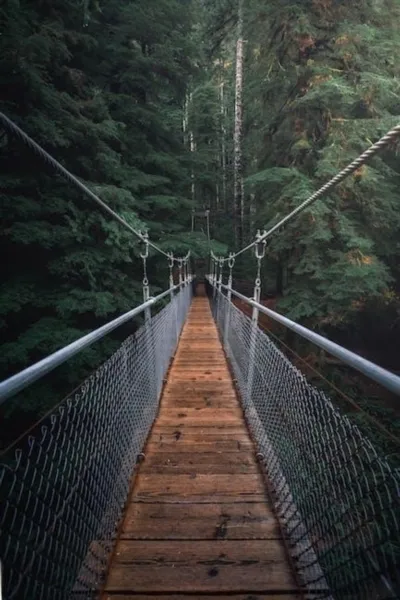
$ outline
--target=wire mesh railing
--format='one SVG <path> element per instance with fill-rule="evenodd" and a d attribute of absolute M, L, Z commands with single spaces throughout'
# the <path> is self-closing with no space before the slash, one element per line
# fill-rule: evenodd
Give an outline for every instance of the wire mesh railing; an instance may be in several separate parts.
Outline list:
<path fill-rule="evenodd" d="M 338 600 L 364 600 L 400 598 L 400 471 L 383 456 L 379 456 L 372 443 L 349 418 L 341 414 L 324 392 L 316 390 L 254 321 L 233 305 L 220 290 L 213 287 L 211 291 L 213 312 L 239 387 L 246 419 L 257 444 L 261 459 L 271 483 L 276 509 L 288 537 L 291 553 L 301 580 L 315 598 L 334 598 Z"/>
<path fill-rule="evenodd" d="M 3 595 L 8 600 L 66 600 L 70 598 L 95 598 L 101 587 L 138 456 L 141 452 L 157 411 L 164 378 L 176 346 L 191 300 L 191 285 L 184 285 L 176 295 L 171 290 L 171 301 L 153 317 L 148 312 L 144 323 L 106 362 L 44 420 L 38 429 L 1 456 L 0 463 L 0 495 L 2 502 L 0 521 L 0 553 L 3 569 Z"/>

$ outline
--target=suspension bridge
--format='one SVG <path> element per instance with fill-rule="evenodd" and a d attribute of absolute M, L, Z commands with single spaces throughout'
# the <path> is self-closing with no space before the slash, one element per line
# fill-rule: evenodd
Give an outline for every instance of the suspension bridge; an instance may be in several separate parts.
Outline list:
<path fill-rule="evenodd" d="M 210 272 L 202 283 L 191 273 L 191 256 L 177 257 L 164 251 L 145 234 L 137 231 L 2 113 L 0 122 L 9 135 L 15 135 L 119 223 L 140 239 L 143 246 L 143 304 L 0 383 L 0 399 L 3 403 L 136 316 L 143 316 L 143 323 L 112 356 L 31 431 L 7 448 L 0 459 L 0 552 L 3 596 L 8 600 L 57 600 L 78 599 L 137 600 L 189 598 L 251 600 L 347 599 L 386 600 L 400 598 L 400 463 L 382 454 L 351 419 L 341 413 L 326 393 L 312 385 L 259 326 L 259 314 L 264 314 L 396 394 L 400 394 L 400 378 L 261 304 L 261 267 L 268 238 L 308 206 L 331 190 L 362 164 L 400 136 L 400 125 L 392 130 L 271 230 L 258 233 L 252 243 L 227 257 L 210 256 Z M 235 259 L 245 251 L 254 251 L 257 270 L 252 299 L 232 287 Z M 169 288 L 155 297 L 151 296 L 147 268 L 149 246 L 161 254 L 169 271 Z M 235 297 L 250 307 L 249 317 L 234 304 Z"/>

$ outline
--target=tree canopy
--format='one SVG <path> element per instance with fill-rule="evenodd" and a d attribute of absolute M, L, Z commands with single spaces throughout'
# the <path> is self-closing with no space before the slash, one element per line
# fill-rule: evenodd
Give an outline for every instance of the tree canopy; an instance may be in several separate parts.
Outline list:
<path fill-rule="evenodd" d="M 398 0 L 364 0 L 356 3 L 328 0 L 180 0 L 7 0 L 1 9 L 0 66 L 0 108 L 134 227 L 146 231 L 165 250 L 206 258 L 209 248 L 205 226 L 191 226 L 192 210 L 210 210 L 212 244 L 220 250 L 235 249 L 239 218 L 242 243 L 252 240 L 257 229 L 275 223 L 400 120 L 400 67 L 396 58 L 400 40 Z M 137 304 L 142 298 L 140 248 L 136 240 L 53 172 L 17 139 L 4 133 L 0 137 L 2 171 L 0 244 L 7 259 L 1 265 L 0 323 L 3 341 L 0 370 L 4 378 Z M 396 370 L 400 367 L 391 350 L 399 333 L 400 299 L 400 230 L 398 145 L 394 144 L 276 235 L 269 244 L 263 274 L 264 292 L 277 298 L 278 308 L 290 317 L 326 331 Z M 102 347 L 87 353 L 69 373 L 71 385 L 115 346 L 112 336 Z M 150 281 L 155 291 L 167 285 L 168 265 L 152 253 L 150 260 Z M 237 110 L 238 30 L 243 37 L 242 110 Z M 237 265 L 239 277 L 252 280 L 255 259 L 247 254 Z M 235 204 L 235 181 L 243 184 L 242 211 Z M 377 339 L 382 347 L 389 339 L 387 356 L 376 354 Z M 234 130 L 241 132 L 240 149 L 234 141 Z M 239 149 L 241 176 L 235 172 Z"/>

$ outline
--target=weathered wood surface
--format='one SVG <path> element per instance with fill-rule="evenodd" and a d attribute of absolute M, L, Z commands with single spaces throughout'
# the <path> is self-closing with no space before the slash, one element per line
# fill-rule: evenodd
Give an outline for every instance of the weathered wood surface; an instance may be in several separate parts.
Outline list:
<path fill-rule="evenodd" d="M 153 428 L 145 450 L 146 458 L 139 468 L 105 586 L 104 600 L 148 600 L 158 598 L 173 600 L 200 597 L 204 600 L 230 599 L 235 600 L 298 600 L 302 598 L 291 572 L 278 525 L 266 495 L 264 483 L 236 395 L 225 358 L 206 298 L 195 298 L 164 390 L 159 416 Z"/>

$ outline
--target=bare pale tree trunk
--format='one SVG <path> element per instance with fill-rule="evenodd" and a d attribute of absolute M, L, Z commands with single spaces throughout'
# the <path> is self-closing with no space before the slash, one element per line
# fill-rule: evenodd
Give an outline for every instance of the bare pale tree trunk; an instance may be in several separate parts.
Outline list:
<path fill-rule="evenodd" d="M 250 193 L 249 215 L 249 234 L 250 238 L 254 237 L 255 226 L 256 216 L 256 197 L 254 193 Z"/>
<path fill-rule="evenodd" d="M 196 194 L 195 177 L 193 168 L 192 166 L 191 178 L 192 182 L 191 187 L 193 206 L 195 203 L 196 198 Z M 193 131 L 189 131 L 190 146 L 190 150 L 193 154 L 196 150 L 196 143 L 195 143 Z"/>
<path fill-rule="evenodd" d="M 184 144 L 189 148 L 191 153 L 195 153 L 196 147 L 193 131 L 190 128 L 190 106 L 192 102 L 192 92 L 186 95 L 184 114 L 183 118 L 183 122 Z M 194 171 L 192 166 L 191 177 L 191 193 L 193 205 L 194 206 L 196 197 L 195 176 Z"/>
<path fill-rule="evenodd" d="M 188 94 L 186 94 L 183 113 L 182 122 L 183 138 L 184 146 L 187 147 L 188 145 L 188 138 L 187 131 L 188 133 L 189 115 L 189 98 Z"/>
<path fill-rule="evenodd" d="M 224 74 L 223 70 L 225 65 L 221 59 L 221 72 L 220 95 L 220 102 L 221 140 L 221 155 L 222 177 L 222 204 L 225 211 L 227 210 L 227 205 L 226 184 L 227 180 L 226 169 L 226 126 L 225 122 L 226 116 L 225 97 L 224 88 L 225 85 L 223 80 Z"/>
<path fill-rule="evenodd" d="M 236 245 L 241 246 L 243 242 L 244 202 L 244 191 L 243 172 L 242 149 L 243 125 L 243 78 L 244 56 L 244 48 L 243 31 L 244 27 L 243 6 L 243 0 L 238 0 L 238 36 L 236 48 L 236 74 L 235 97 L 235 116 L 234 139 L 234 199 L 235 229 Z"/>

